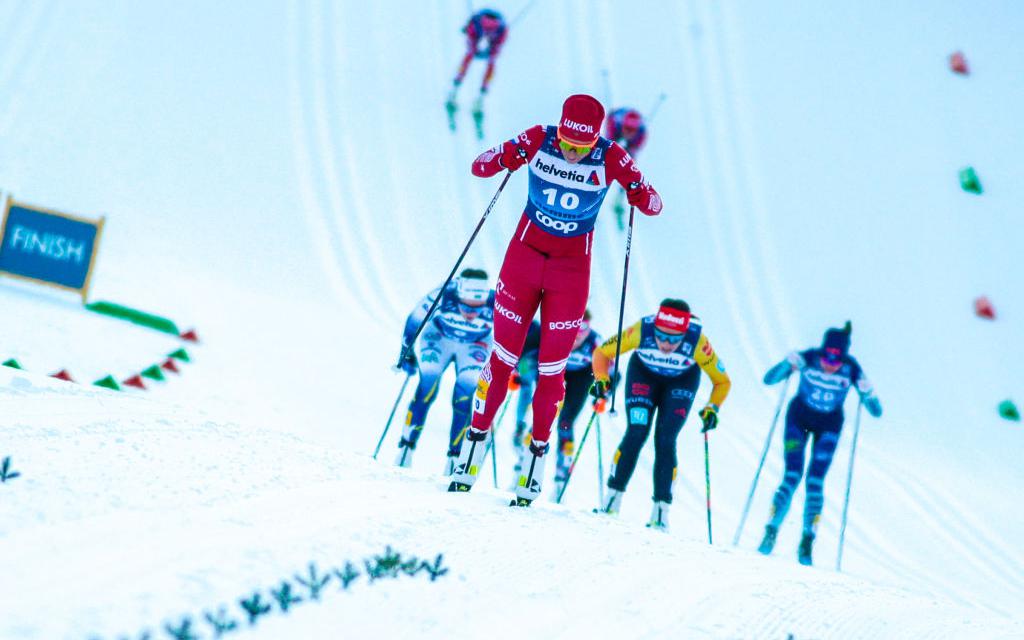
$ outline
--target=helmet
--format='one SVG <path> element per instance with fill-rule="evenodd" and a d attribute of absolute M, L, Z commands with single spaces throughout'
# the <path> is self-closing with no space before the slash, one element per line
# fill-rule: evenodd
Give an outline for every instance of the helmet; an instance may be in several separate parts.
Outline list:
<path fill-rule="evenodd" d="M 604 108 L 596 98 L 586 94 L 576 94 L 568 97 L 563 104 L 562 116 L 557 132 L 558 138 L 572 144 L 592 146 L 599 138 L 601 127 L 605 117 Z"/>
<path fill-rule="evenodd" d="M 837 362 L 843 357 L 847 355 L 851 341 L 852 325 L 848 320 L 842 329 L 835 328 L 831 328 L 826 331 L 823 337 L 822 348 L 826 354 L 826 359 Z"/>
<path fill-rule="evenodd" d="M 484 9 L 477 14 L 479 18 L 481 26 L 485 32 L 494 32 L 501 28 L 504 22 L 503 18 L 499 12 L 489 9 Z"/>
<path fill-rule="evenodd" d="M 640 113 L 634 109 L 629 109 L 624 114 L 622 120 L 622 125 L 624 130 L 630 130 L 634 131 L 639 129 L 643 124 L 643 119 Z"/>
<path fill-rule="evenodd" d="M 486 271 L 479 269 L 468 268 L 463 270 L 456 282 L 457 295 L 460 300 L 474 306 L 486 304 L 490 294 L 490 288 L 487 277 Z"/>
<path fill-rule="evenodd" d="M 660 303 L 658 312 L 655 316 L 655 327 L 672 331 L 684 332 L 688 329 L 692 315 L 688 303 L 682 300 L 666 298 Z"/>

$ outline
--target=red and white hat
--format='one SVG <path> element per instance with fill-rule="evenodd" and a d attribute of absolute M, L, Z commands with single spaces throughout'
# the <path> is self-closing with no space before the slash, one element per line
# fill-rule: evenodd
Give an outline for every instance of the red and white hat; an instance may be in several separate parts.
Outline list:
<path fill-rule="evenodd" d="M 686 332 L 689 326 L 691 318 L 691 313 L 674 308 L 665 306 L 661 306 L 655 317 L 655 327 L 662 329 L 671 331 Z"/>
<path fill-rule="evenodd" d="M 584 146 L 592 145 L 597 141 L 605 115 L 604 108 L 596 98 L 586 94 L 576 94 L 567 98 L 563 105 L 562 115 L 558 130 L 558 137 L 567 142 Z"/>

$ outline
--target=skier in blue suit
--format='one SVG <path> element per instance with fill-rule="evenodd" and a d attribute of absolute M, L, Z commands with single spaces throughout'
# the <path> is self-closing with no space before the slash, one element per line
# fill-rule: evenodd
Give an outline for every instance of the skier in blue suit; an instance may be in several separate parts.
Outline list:
<path fill-rule="evenodd" d="M 429 410 L 436 397 L 442 374 L 454 362 L 457 377 L 452 400 L 452 413 L 446 474 L 450 473 L 455 459 L 459 454 L 470 417 L 472 398 L 480 373 L 491 349 L 495 292 L 489 285 L 487 273 L 480 269 L 466 269 L 442 291 L 439 287 L 422 299 L 407 318 L 401 347 L 407 355 L 401 366 L 409 376 L 419 372 L 419 383 L 409 406 L 396 460 L 398 466 L 409 467 Z M 417 328 L 438 296 L 442 299 L 413 348 L 406 350 Z"/>
<path fill-rule="evenodd" d="M 759 551 L 763 554 L 770 554 L 774 547 L 778 531 L 789 510 L 793 495 L 804 473 L 805 453 L 808 441 L 812 441 L 810 465 L 807 470 L 802 539 L 799 546 L 798 555 L 801 564 L 810 565 L 813 544 L 824 501 L 823 493 L 824 481 L 835 452 L 844 420 L 843 405 L 850 389 L 855 386 L 865 408 L 874 417 L 881 417 L 882 407 L 860 365 L 849 353 L 851 326 L 848 321 L 843 329 L 831 328 L 825 332 L 822 346 L 791 354 L 764 375 L 764 384 L 780 383 L 796 370 L 800 375 L 799 389 L 787 409 L 784 437 L 785 474 L 773 498 L 771 513 Z"/>

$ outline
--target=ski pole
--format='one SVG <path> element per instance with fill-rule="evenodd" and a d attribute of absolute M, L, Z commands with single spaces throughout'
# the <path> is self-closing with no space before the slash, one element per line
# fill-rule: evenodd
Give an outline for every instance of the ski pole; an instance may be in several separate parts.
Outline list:
<path fill-rule="evenodd" d="M 483 225 L 489 215 L 512 174 L 511 170 L 507 171 L 501 183 L 478 223 L 462 252 L 441 288 L 442 293 L 449 283 L 453 280 L 458 269 Z M 399 360 L 396 366 L 400 366 L 410 351 L 440 302 L 443 296 L 439 294 L 435 299 L 412 337 L 401 352 Z"/>
<path fill-rule="evenodd" d="M 706 502 L 708 531 L 709 544 L 713 544 L 712 539 L 712 520 L 711 503 L 710 480 L 709 453 L 709 447 L 708 434 L 705 430 L 704 435 L 705 470 L 706 482 L 706 494 L 707 498 Z"/>
<path fill-rule="evenodd" d="M 663 91 L 655 101 L 651 108 L 646 117 L 646 124 L 650 124 L 653 120 L 658 111 L 665 100 L 667 96 Z"/>
<path fill-rule="evenodd" d="M 738 545 L 755 493 L 759 478 L 769 450 L 773 434 L 776 428 L 782 405 L 787 394 L 789 382 L 788 376 L 780 394 L 776 410 L 770 427 L 756 472 L 742 514 L 740 522 L 733 540 L 733 546 Z"/>
<path fill-rule="evenodd" d="M 528 1 L 514 18 L 508 23 L 508 27 L 510 28 L 515 25 L 518 21 L 524 17 L 524 16 L 534 4 L 536 0 L 528 0 Z"/>
<path fill-rule="evenodd" d="M 496 454 L 496 432 L 504 417 L 511 400 L 512 392 L 508 393 L 496 420 L 494 422 L 491 429 L 491 439 L 485 452 L 484 459 L 490 452 L 492 457 L 492 467 L 494 487 L 498 488 L 497 479 Z"/>
<path fill-rule="evenodd" d="M 617 333 L 616 334 L 616 354 L 612 379 L 614 381 L 618 378 L 619 370 L 621 351 L 621 344 L 624 309 L 627 285 L 632 236 L 634 224 L 635 211 L 635 207 L 631 205 L 629 215 L 629 223 L 626 242 L 623 277 Z M 616 415 L 615 402 L 617 394 L 613 393 L 611 400 L 611 406 L 609 415 L 614 417 Z M 629 185 L 631 189 L 636 188 L 640 183 L 634 182 Z"/>
<path fill-rule="evenodd" d="M 405 390 L 409 380 L 413 377 L 413 373 L 408 373 L 401 387 L 398 395 L 391 410 L 382 434 L 373 455 L 373 459 L 376 460 L 383 442 L 388 431 Z"/>
<path fill-rule="evenodd" d="M 609 77 L 609 73 L 607 68 L 602 68 L 602 76 L 604 93 L 605 103 L 608 108 L 612 108 L 612 95 Z"/>
<path fill-rule="evenodd" d="M 598 452 L 599 493 L 599 504 L 604 504 L 604 484 L 603 461 L 603 450 L 601 434 L 601 425 L 599 415 L 596 420 L 596 428 Z"/>
<path fill-rule="evenodd" d="M 565 483 L 562 487 L 556 499 L 556 503 L 560 504 L 568 485 L 588 434 L 592 425 L 595 421 L 597 415 L 596 411 L 592 411 L 592 413 L 578 447 L 573 460 L 568 471 Z"/>
<path fill-rule="evenodd" d="M 861 414 L 863 402 L 859 402 L 857 411 L 848 472 L 841 527 L 838 549 L 836 567 L 837 572 L 841 571 L 841 562 L 842 558 L 847 520 L 849 502 L 854 466 L 854 458 L 858 439 Z"/>

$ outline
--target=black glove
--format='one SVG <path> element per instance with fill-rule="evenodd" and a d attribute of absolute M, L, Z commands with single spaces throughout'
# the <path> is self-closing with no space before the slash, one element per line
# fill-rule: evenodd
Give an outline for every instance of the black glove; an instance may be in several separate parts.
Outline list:
<path fill-rule="evenodd" d="M 699 414 L 703 423 L 702 434 L 714 429 L 717 427 L 718 419 L 718 407 L 713 404 L 708 404 Z"/>
<path fill-rule="evenodd" d="M 416 356 L 413 349 L 409 348 L 405 353 L 405 356 L 398 366 L 408 375 L 416 374 L 418 365 Z"/>
<path fill-rule="evenodd" d="M 596 379 L 591 386 L 589 390 L 590 395 L 594 397 L 597 400 L 606 399 L 608 396 L 610 388 L 610 381 L 603 379 Z"/>

